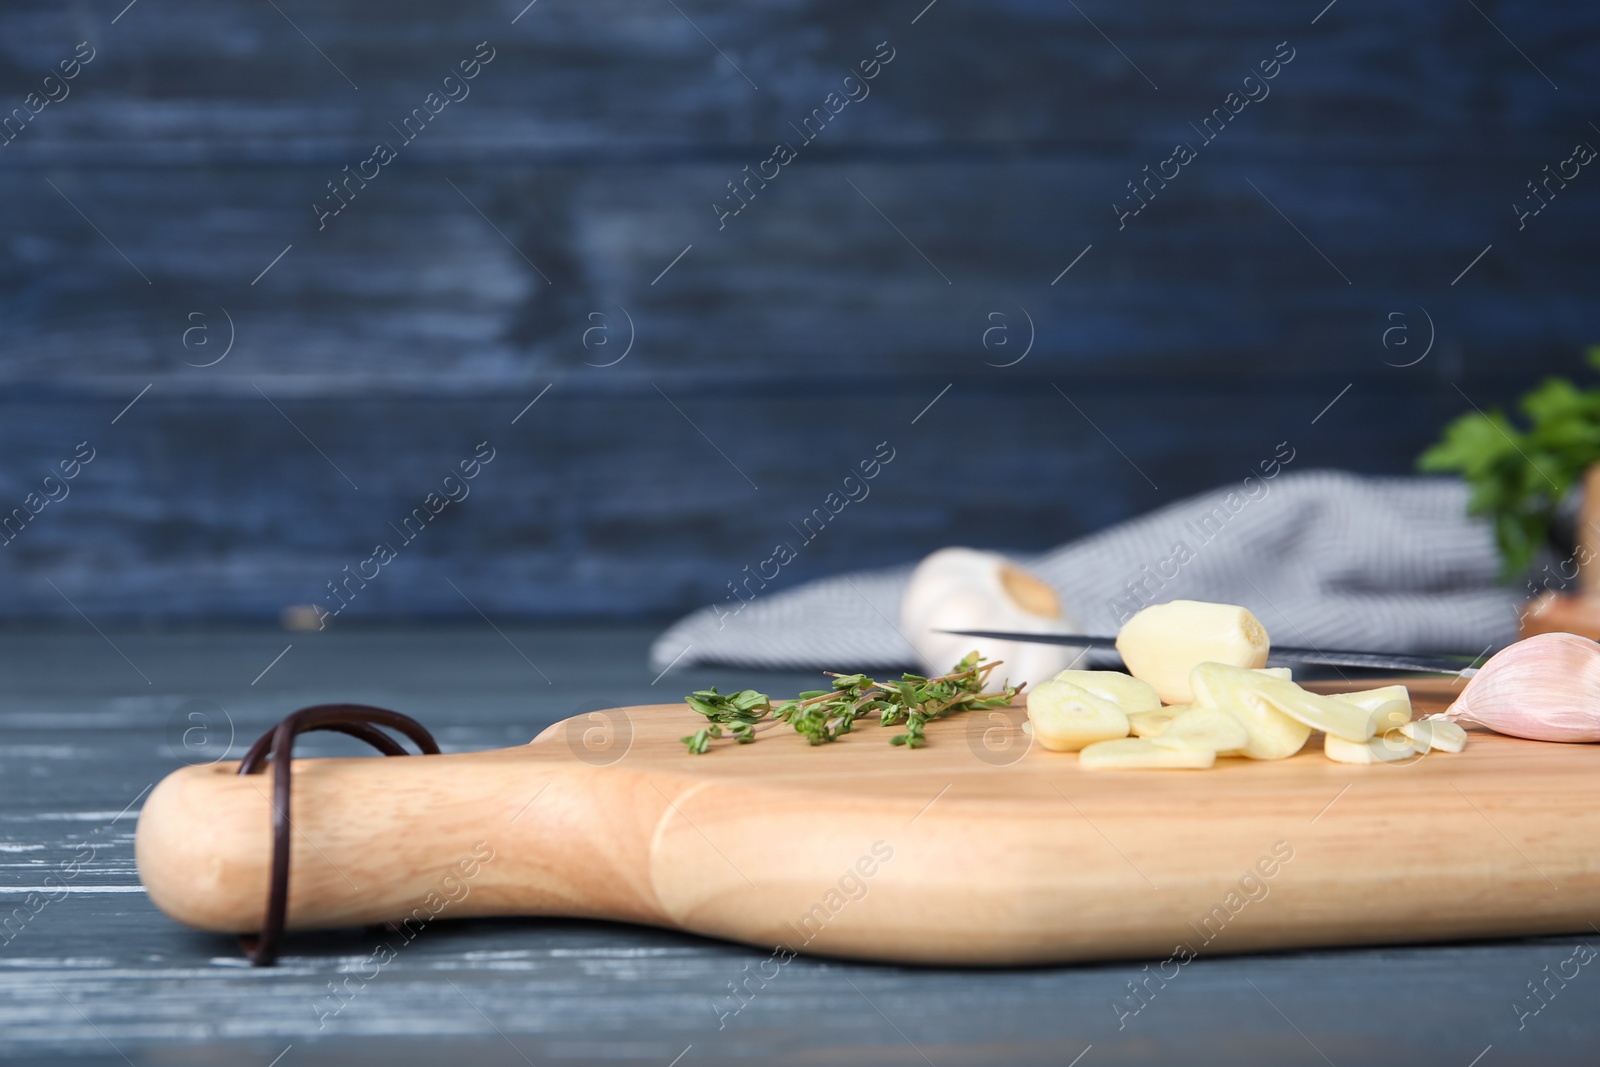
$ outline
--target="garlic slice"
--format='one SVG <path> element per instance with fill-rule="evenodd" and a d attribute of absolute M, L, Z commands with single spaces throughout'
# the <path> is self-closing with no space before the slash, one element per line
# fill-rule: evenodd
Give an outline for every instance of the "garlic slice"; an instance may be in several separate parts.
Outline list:
<path fill-rule="evenodd" d="M 1080 752 L 1079 761 L 1081 766 L 1092 769 L 1206 769 L 1215 765 L 1216 755 L 1212 750 L 1197 748 L 1160 748 L 1149 741 L 1133 738 L 1108 740 L 1089 745 Z"/>
<path fill-rule="evenodd" d="M 1225 711 L 1208 707 L 1195 707 L 1175 717 L 1159 735 L 1151 739 L 1151 743 L 1161 748 L 1202 748 L 1220 754 L 1244 749 L 1249 744 L 1249 733 L 1239 720 Z"/>
<path fill-rule="evenodd" d="M 1355 743 L 1365 742 L 1377 733 L 1376 713 L 1370 713 L 1356 705 L 1311 693 L 1291 683 L 1284 683 L 1276 679 L 1263 679 L 1259 685 L 1259 695 L 1278 710 L 1310 727 Z"/>
<path fill-rule="evenodd" d="M 1426 752 L 1434 749 L 1451 753 L 1459 753 L 1464 749 L 1467 739 L 1467 732 L 1456 723 L 1441 719 L 1425 719 L 1404 724 L 1399 729 L 1406 737 L 1410 738 L 1418 751 Z"/>
<path fill-rule="evenodd" d="M 1412 709 L 1409 700 L 1388 700 L 1370 712 L 1369 717 L 1374 724 L 1374 736 L 1383 736 L 1389 731 L 1402 728 L 1411 722 Z"/>
<path fill-rule="evenodd" d="M 1069 670 L 1058 672 L 1054 680 L 1075 684 L 1102 698 L 1118 705 L 1126 713 L 1157 711 L 1162 707 L 1160 699 L 1153 687 L 1123 672 L 1111 671 Z"/>
<path fill-rule="evenodd" d="M 1332 734 L 1326 735 L 1324 750 L 1327 757 L 1337 762 L 1352 764 L 1375 764 L 1401 761 L 1415 754 L 1416 750 L 1408 738 L 1402 735 L 1399 730 L 1392 730 L 1386 735 L 1375 737 L 1363 742 L 1353 742 Z"/>
<path fill-rule="evenodd" d="M 1173 705 L 1154 710 L 1127 713 L 1131 731 L 1137 737 L 1149 739 L 1160 735 L 1175 718 L 1191 709 L 1193 705 Z"/>
<path fill-rule="evenodd" d="M 1412 720 L 1413 711 L 1409 692 L 1405 686 L 1397 684 L 1368 690 L 1331 695 L 1332 699 L 1355 705 L 1367 711 L 1374 724 L 1374 736 L 1382 736 L 1389 730 L 1401 727 Z"/>
<path fill-rule="evenodd" d="M 1056 751 L 1077 751 L 1097 741 L 1126 738 L 1129 732 L 1128 718 L 1117 705 L 1070 682 L 1052 680 L 1027 691 L 1027 712 L 1034 736 L 1045 749 Z"/>
<path fill-rule="evenodd" d="M 1375 711 L 1382 705 L 1393 702 L 1404 702 L 1407 714 L 1406 721 L 1410 721 L 1412 713 L 1409 690 L 1403 684 L 1395 684 L 1372 689 L 1335 694 L 1331 694 L 1331 698 L 1360 706 L 1370 712 Z"/>
<path fill-rule="evenodd" d="M 1287 758 L 1299 752 L 1310 737 L 1312 727 L 1285 714 L 1267 702 L 1259 691 L 1260 684 L 1274 680 L 1237 667 L 1215 663 L 1201 663 L 1191 673 L 1190 681 L 1196 696 L 1196 703 L 1224 710 L 1239 720 L 1249 734 L 1249 742 L 1237 753 L 1250 758 L 1267 760 Z"/>

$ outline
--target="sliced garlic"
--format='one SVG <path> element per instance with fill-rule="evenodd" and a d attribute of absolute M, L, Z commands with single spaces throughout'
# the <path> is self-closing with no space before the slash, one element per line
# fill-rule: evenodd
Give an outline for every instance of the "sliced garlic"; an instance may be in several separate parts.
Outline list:
<path fill-rule="evenodd" d="M 1068 670 L 1059 672 L 1053 679 L 1077 685 L 1093 694 L 1116 704 L 1126 713 L 1155 711 L 1162 707 L 1161 701 L 1154 688 L 1147 683 L 1118 671 Z"/>
<path fill-rule="evenodd" d="M 1132 676 L 1151 683 L 1164 702 L 1174 704 L 1194 702 L 1194 694 L 1190 686 L 1190 673 L 1199 663 L 1221 663 L 1240 668 L 1263 668 L 1268 657 L 1269 639 L 1266 630 L 1249 611 L 1240 606 L 1184 600 L 1177 600 L 1143 609 L 1122 625 L 1115 644 Z"/>
<path fill-rule="evenodd" d="M 1411 740 L 1418 751 L 1426 752 L 1435 749 L 1451 753 L 1459 753 L 1464 749 L 1467 739 L 1467 732 L 1456 723 L 1441 719 L 1426 719 L 1407 723 L 1399 727 L 1401 733 Z"/>
<path fill-rule="evenodd" d="M 1311 693 L 1292 683 L 1270 678 L 1259 678 L 1255 684 L 1260 696 L 1280 712 L 1308 726 L 1353 742 L 1364 742 L 1378 733 L 1377 716 L 1358 705 Z"/>
<path fill-rule="evenodd" d="M 1160 748 L 1150 741 L 1134 738 L 1126 738 L 1119 740 L 1108 740 L 1089 745 L 1081 751 L 1079 761 L 1081 766 L 1093 769 L 1205 769 L 1213 766 L 1216 759 L 1215 751 L 1198 748 Z"/>
<path fill-rule="evenodd" d="M 1332 734 L 1326 735 L 1324 750 L 1327 757 L 1337 762 L 1352 764 L 1374 764 L 1401 761 L 1413 755 L 1416 751 L 1409 739 L 1398 730 L 1391 730 L 1386 734 L 1361 742 L 1353 742 Z"/>
<path fill-rule="evenodd" d="M 1262 683 L 1276 681 L 1237 667 L 1216 663 L 1202 663 L 1194 668 L 1190 679 L 1198 704 L 1223 710 L 1235 717 L 1249 734 L 1249 741 L 1237 753 L 1250 758 L 1267 760 L 1287 758 L 1299 752 L 1310 737 L 1311 727 L 1277 709 L 1264 700 L 1258 689 Z"/>
<path fill-rule="evenodd" d="M 1387 730 L 1401 727 L 1412 720 L 1413 712 L 1409 692 L 1404 685 L 1397 684 L 1373 689 L 1332 695 L 1333 699 L 1356 705 L 1365 709 L 1374 720 L 1376 736 L 1382 736 Z"/>
<path fill-rule="evenodd" d="M 1177 716 L 1189 710 L 1193 705 L 1174 705 L 1155 710 L 1126 713 L 1132 733 L 1138 737 L 1147 739 L 1160 735 Z"/>
<path fill-rule="evenodd" d="M 1293 681 L 1293 676 L 1292 669 L 1287 667 L 1262 667 L 1258 668 L 1253 668 L 1254 673 L 1258 673 L 1264 675 L 1288 681 Z"/>
<path fill-rule="evenodd" d="M 1334 694 L 1330 698 L 1361 706 L 1369 711 L 1374 711 L 1384 704 L 1395 701 L 1404 702 L 1408 711 L 1408 717 L 1406 721 L 1410 721 L 1410 694 L 1406 686 L 1398 684 L 1366 690 Z"/>
<path fill-rule="evenodd" d="M 1151 739 L 1151 743 L 1163 748 L 1202 748 L 1219 754 L 1244 749 L 1250 741 L 1249 732 L 1236 717 L 1224 711 L 1209 707 L 1196 707 L 1176 716 L 1159 735 Z"/>
<path fill-rule="evenodd" d="M 1051 680 L 1027 692 L 1027 713 L 1036 739 L 1047 749 L 1055 751 L 1077 751 L 1097 741 L 1126 738 L 1129 732 L 1129 722 L 1125 713 L 1114 703 L 1070 682 Z"/>
<path fill-rule="evenodd" d="M 1389 700 L 1369 712 L 1369 717 L 1374 724 L 1374 736 L 1384 736 L 1388 731 L 1402 728 L 1411 722 L 1412 709 L 1409 700 Z"/>

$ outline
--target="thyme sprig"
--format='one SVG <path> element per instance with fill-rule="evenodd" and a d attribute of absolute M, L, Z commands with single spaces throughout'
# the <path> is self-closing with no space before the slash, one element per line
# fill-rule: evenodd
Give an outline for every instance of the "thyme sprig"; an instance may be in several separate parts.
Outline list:
<path fill-rule="evenodd" d="M 950 673 L 932 678 L 906 673 L 897 680 L 880 682 L 865 675 L 823 672 L 832 679 L 830 689 L 809 691 L 775 705 L 767 695 L 749 689 L 721 695 L 714 686 L 684 697 L 689 707 L 709 720 L 707 726 L 681 739 L 691 754 L 705 754 L 714 740 L 730 737 L 741 745 L 754 742 L 756 733 L 785 721 L 814 746 L 831 742 L 851 731 L 857 719 L 875 714 L 883 727 L 905 724 L 905 731 L 890 738 L 890 744 L 914 749 L 926 745 L 925 724 L 954 713 L 1008 706 L 1026 685 L 1005 685 L 1000 694 L 983 694 L 989 676 L 1001 661 L 985 661 L 974 651 L 962 659 Z"/>

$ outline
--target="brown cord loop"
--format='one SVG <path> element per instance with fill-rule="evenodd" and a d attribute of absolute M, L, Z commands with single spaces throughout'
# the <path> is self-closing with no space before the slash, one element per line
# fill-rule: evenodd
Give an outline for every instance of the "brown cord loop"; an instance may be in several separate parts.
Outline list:
<path fill-rule="evenodd" d="M 388 757 L 408 755 L 401 745 L 376 727 L 382 726 L 405 734 L 426 754 L 439 754 L 439 747 L 429 732 L 414 719 L 394 711 L 360 704 L 326 704 L 299 709 L 257 739 L 239 765 L 239 775 L 261 773 L 270 750 L 274 776 L 273 853 L 267 906 L 260 935 L 240 935 L 241 947 L 254 966 L 270 966 L 275 962 L 285 925 L 289 882 L 291 770 L 292 750 L 295 738 L 302 733 L 324 730 L 343 733 L 368 743 Z"/>

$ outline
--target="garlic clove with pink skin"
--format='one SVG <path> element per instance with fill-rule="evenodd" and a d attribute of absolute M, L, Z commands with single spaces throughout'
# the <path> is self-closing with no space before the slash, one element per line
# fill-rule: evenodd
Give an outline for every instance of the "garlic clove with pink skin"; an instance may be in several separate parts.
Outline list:
<path fill-rule="evenodd" d="M 1505 735 L 1552 742 L 1600 742 L 1600 643 L 1570 633 L 1554 632 L 1532 636 L 1503 649 L 1481 667 L 1444 716 L 1451 721 L 1478 724 Z"/>

